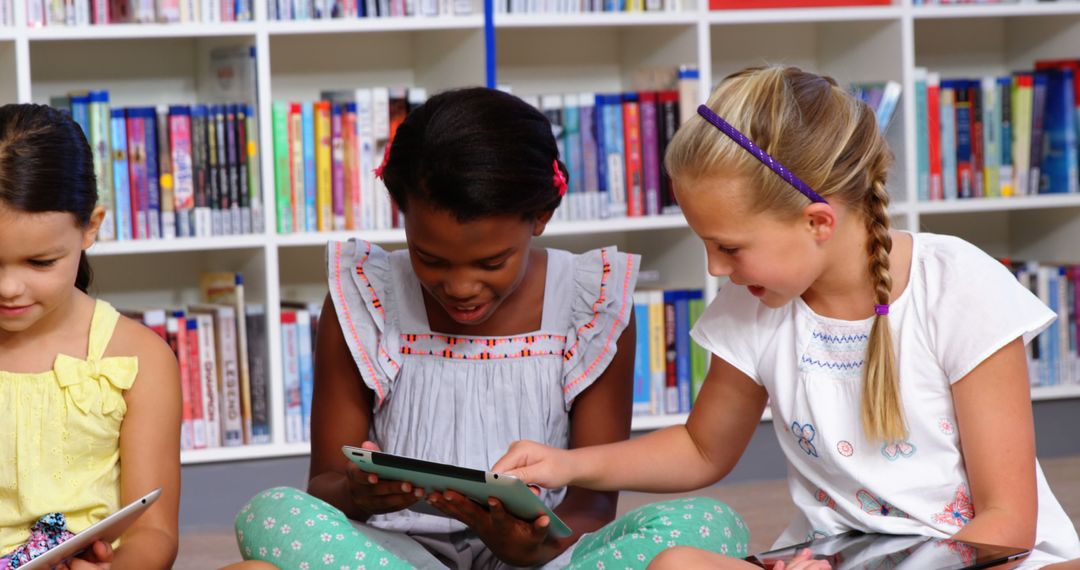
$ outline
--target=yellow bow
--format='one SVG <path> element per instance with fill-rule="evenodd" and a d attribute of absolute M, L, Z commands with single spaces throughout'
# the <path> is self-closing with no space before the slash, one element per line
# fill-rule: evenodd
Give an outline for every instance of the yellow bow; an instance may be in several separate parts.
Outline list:
<path fill-rule="evenodd" d="M 89 414 L 99 401 L 102 415 L 109 415 L 119 410 L 125 405 L 122 392 L 132 386 L 138 371 L 138 359 L 134 357 L 111 357 L 98 360 L 84 360 L 61 354 L 55 359 L 53 369 L 60 385 L 69 394 L 71 399 L 82 412 Z"/>

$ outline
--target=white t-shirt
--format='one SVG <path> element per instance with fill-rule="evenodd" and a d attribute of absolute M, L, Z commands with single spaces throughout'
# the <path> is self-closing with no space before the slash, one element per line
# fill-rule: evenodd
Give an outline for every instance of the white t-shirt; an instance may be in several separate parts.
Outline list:
<path fill-rule="evenodd" d="M 951 393 L 951 384 L 963 378 L 986 358 L 1021 335 L 1027 343 L 1051 323 L 1055 315 L 1017 281 L 1002 264 L 960 238 L 914 233 L 909 285 L 890 307 L 890 321 L 899 368 L 901 400 L 910 438 L 893 446 L 866 440 L 860 418 L 863 363 L 873 318 L 849 322 L 818 315 L 800 298 L 773 310 L 758 301 L 744 286 L 724 286 L 691 332 L 696 341 L 767 389 L 775 431 L 789 464 L 789 488 L 800 514 L 777 541 L 778 547 L 849 530 L 945 537 L 956 533 L 973 515 Z M 1039 501 L 1036 548 L 1024 568 L 1080 556 L 1080 546 L 1075 529 L 1047 485 L 1040 466 L 1036 465 Z"/>

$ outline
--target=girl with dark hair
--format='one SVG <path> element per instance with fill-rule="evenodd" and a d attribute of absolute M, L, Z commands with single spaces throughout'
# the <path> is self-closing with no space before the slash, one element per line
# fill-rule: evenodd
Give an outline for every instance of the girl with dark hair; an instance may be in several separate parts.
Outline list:
<path fill-rule="evenodd" d="M 179 437 L 180 405 L 178 367 L 169 347 L 150 330 L 121 316 L 107 303 L 87 296 L 91 273 L 85 256 L 106 214 L 97 202 L 91 151 L 79 127 L 67 116 L 51 108 L 37 105 L 7 105 L 0 107 L 0 402 L 5 403 L 0 418 L 0 458 L 0 570 L 19 567 L 35 556 L 41 547 L 54 545 L 157 487 L 163 488 L 159 500 L 126 531 L 118 548 L 101 542 L 67 565 L 73 570 L 99 568 L 170 568 L 176 554 L 179 487 Z"/>
<path fill-rule="evenodd" d="M 264 560 L 286 568 L 356 565 L 402 568 L 596 567 L 599 553 L 617 551 L 622 540 L 642 533 L 657 552 L 667 544 L 697 544 L 711 531 L 713 539 L 744 550 L 747 536 L 741 520 L 723 505 L 704 500 L 657 505 L 615 521 L 617 494 L 567 486 L 541 490 L 539 495 L 575 533 L 565 540 L 547 537 L 548 516 L 530 522 L 510 516 L 494 498 L 484 507 L 454 492 L 429 493 L 398 481 L 382 481 L 357 469 L 340 451 L 347 444 L 476 469 L 488 470 L 515 439 L 533 439 L 566 449 L 624 440 L 629 436 L 635 341 L 632 299 L 640 258 L 606 248 L 579 254 L 533 247 L 567 190 L 566 174 L 545 115 L 511 94 L 477 88 L 441 93 L 413 111 L 398 128 L 379 174 L 404 217 L 407 249 L 390 253 L 359 239 L 328 245 L 329 289 L 317 337 L 309 493 L 281 487 L 257 496 L 236 518 L 238 540 L 245 558 Z M 421 500 L 444 513 L 442 517 L 408 509 Z M 626 565 L 641 567 L 645 564 L 634 549 L 626 553 Z"/>

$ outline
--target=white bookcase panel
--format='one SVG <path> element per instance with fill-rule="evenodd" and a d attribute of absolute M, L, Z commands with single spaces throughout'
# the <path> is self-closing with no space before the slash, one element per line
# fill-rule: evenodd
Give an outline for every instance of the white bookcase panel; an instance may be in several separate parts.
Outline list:
<path fill-rule="evenodd" d="M 483 37 L 479 29 L 439 29 L 423 31 L 383 31 L 367 33 L 302 34 L 274 35 L 270 37 L 271 98 L 276 101 L 294 101 L 315 100 L 323 90 L 349 90 L 361 87 L 393 86 L 424 87 L 432 93 L 448 88 L 484 84 Z"/>
<path fill-rule="evenodd" d="M 921 228 L 926 231 L 956 235 L 977 244 L 991 255 L 1021 261 L 1033 260 L 1050 263 L 1073 264 L 1080 263 L 1080 238 L 1080 204 L 1072 207 L 1053 207 L 1045 209 L 1028 209 L 920 214 Z"/>
<path fill-rule="evenodd" d="M 918 20 L 914 21 L 915 64 L 939 72 L 943 78 L 1007 74 L 1015 70 L 1032 68 L 1035 59 L 1052 58 L 1074 58 L 1080 56 L 1080 12 L 1070 14 L 1005 17 L 990 16 L 966 19 L 938 19 Z"/>
<path fill-rule="evenodd" d="M 633 90 L 633 73 L 639 69 L 693 63 L 697 60 L 698 31 L 695 25 L 659 25 L 653 26 L 614 27 L 606 26 L 544 28 L 513 28 L 496 30 L 498 83 L 508 86 L 518 95 L 533 95 L 590 92 L 619 92 Z"/>
<path fill-rule="evenodd" d="M 240 272 L 244 276 L 246 301 L 250 304 L 267 302 L 267 280 L 265 246 L 243 249 L 205 251 L 175 252 L 166 254 L 148 253 L 108 256 L 91 256 L 90 260 L 94 273 L 92 291 L 120 308 L 133 307 L 177 307 L 200 302 L 199 279 L 203 272 L 224 271 Z"/>
<path fill-rule="evenodd" d="M 30 42 L 30 68 L 33 102 L 48 103 L 50 97 L 82 90 L 108 90 L 112 107 L 196 103 L 207 88 L 205 69 L 210 50 L 215 47 L 254 43 L 254 38 L 249 36 L 175 37 L 140 39 L 69 40 Z"/>

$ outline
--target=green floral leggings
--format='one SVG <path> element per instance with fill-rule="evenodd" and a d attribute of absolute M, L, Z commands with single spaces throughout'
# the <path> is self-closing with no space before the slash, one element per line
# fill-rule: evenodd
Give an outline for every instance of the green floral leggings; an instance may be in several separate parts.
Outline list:
<path fill-rule="evenodd" d="M 281 487 L 268 490 L 254 497 L 237 515 L 235 525 L 238 543 L 244 559 L 266 561 L 286 570 L 447 568 L 418 542 L 405 534 L 386 531 L 351 521 L 337 508 L 294 488 Z M 739 557 L 748 555 L 749 531 L 743 519 L 727 505 L 708 498 L 688 498 L 649 504 L 633 510 L 602 528 L 581 538 L 568 563 L 562 558 L 548 564 L 548 568 L 560 567 L 603 570 L 642 569 L 661 551 L 672 546 L 690 546 Z M 509 568 L 496 561 L 493 568 Z"/>

